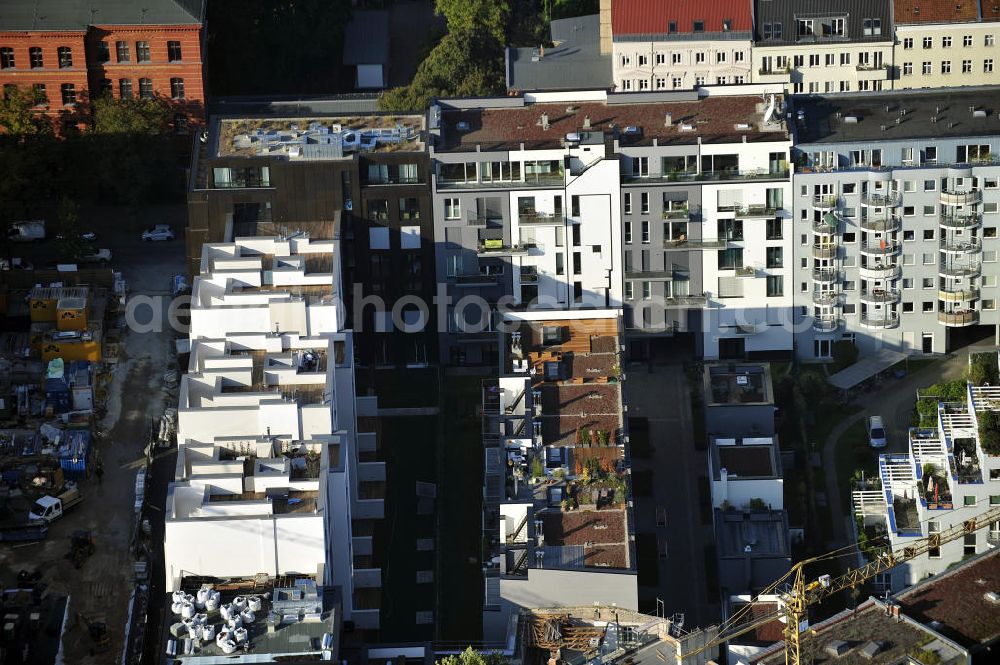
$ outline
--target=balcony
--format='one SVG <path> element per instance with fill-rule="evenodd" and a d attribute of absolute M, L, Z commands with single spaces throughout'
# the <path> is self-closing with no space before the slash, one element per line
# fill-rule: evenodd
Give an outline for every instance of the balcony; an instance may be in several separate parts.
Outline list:
<path fill-rule="evenodd" d="M 830 284 L 838 282 L 840 278 L 840 274 L 837 270 L 831 269 L 822 268 L 813 270 L 813 280 L 815 283 L 826 284 Z"/>
<path fill-rule="evenodd" d="M 664 209 L 662 213 L 662 219 L 683 219 L 689 217 L 690 213 L 689 209 L 686 206 L 682 208 L 670 209 Z"/>
<path fill-rule="evenodd" d="M 889 280 L 901 278 L 901 267 L 894 264 L 885 264 L 878 263 L 871 265 L 859 267 L 859 275 L 865 279 L 882 280 Z"/>
<path fill-rule="evenodd" d="M 753 266 L 741 266 L 735 269 L 735 276 L 737 277 L 752 278 L 756 277 L 756 271 Z"/>
<path fill-rule="evenodd" d="M 967 289 L 961 290 L 943 289 L 939 289 L 938 294 L 938 300 L 949 303 L 968 302 L 979 299 L 980 293 L 978 289 Z"/>
<path fill-rule="evenodd" d="M 479 244 L 477 248 L 477 255 L 481 257 L 510 256 L 528 256 L 532 251 L 544 249 L 542 245 L 536 242 L 510 245 L 499 241 L 492 241 L 488 240 Z"/>
<path fill-rule="evenodd" d="M 982 220 L 981 216 L 977 214 L 969 214 L 965 215 L 941 215 L 939 222 L 940 226 L 950 229 L 966 229 L 980 227 Z"/>
<path fill-rule="evenodd" d="M 814 244 L 812 250 L 812 256 L 816 259 L 831 259 L 835 258 L 837 254 L 838 246 L 830 244 Z"/>
<path fill-rule="evenodd" d="M 454 284 L 460 287 L 467 287 L 490 286 L 497 284 L 503 272 L 490 274 L 484 273 L 475 273 L 457 274 L 453 276 Z"/>
<path fill-rule="evenodd" d="M 964 310 L 966 311 L 944 312 L 938 312 L 938 322 L 946 326 L 953 327 L 961 327 L 978 324 L 979 318 L 979 312 L 974 310 Z"/>
<path fill-rule="evenodd" d="M 900 290 L 894 289 L 867 289 L 861 291 L 861 298 L 862 302 L 878 304 L 889 304 L 899 302 L 901 298 Z"/>
<path fill-rule="evenodd" d="M 758 204 L 756 205 L 748 205 L 735 208 L 734 212 L 737 219 L 764 219 L 774 217 L 780 209 L 766 204 Z"/>
<path fill-rule="evenodd" d="M 823 220 L 813 223 L 812 228 L 813 232 L 822 235 L 836 235 L 840 233 L 839 228 L 839 221 L 836 216 L 828 213 Z"/>
<path fill-rule="evenodd" d="M 523 284 L 536 284 L 538 281 L 538 274 L 537 267 L 533 266 L 522 266 L 520 270 L 520 282 Z"/>
<path fill-rule="evenodd" d="M 673 270 L 654 271 L 650 270 L 644 271 L 626 270 L 625 275 L 626 280 L 640 280 L 651 281 L 674 280 L 674 275 Z"/>
<path fill-rule="evenodd" d="M 873 232 L 895 232 L 900 230 L 902 225 L 900 217 L 893 215 L 883 219 L 866 219 L 861 221 L 860 225 L 863 230 Z"/>
<path fill-rule="evenodd" d="M 877 193 L 863 193 L 861 196 L 861 202 L 863 206 L 870 207 L 895 207 L 900 205 L 901 198 L 900 193 L 892 192 L 887 194 Z"/>
<path fill-rule="evenodd" d="M 815 331 L 828 333 L 836 331 L 839 327 L 841 322 L 840 318 L 834 315 L 830 315 L 828 316 L 820 316 L 814 317 L 812 326 Z"/>
<path fill-rule="evenodd" d="M 813 208 L 820 211 L 831 211 L 837 207 L 838 197 L 835 195 L 819 195 L 813 197 Z"/>
<path fill-rule="evenodd" d="M 888 79 L 888 75 L 889 69 L 888 65 L 858 64 L 856 67 L 856 71 L 859 77 L 868 80 L 879 80 L 883 81 Z"/>
<path fill-rule="evenodd" d="M 522 225 L 564 225 L 566 218 L 562 212 L 552 213 L 541 213 L 530 211 L 518 212 L 518 222 Z"/>
<path fill-rule="evenodd" d="M 665 239 L 663 244 L 665 250 L 674 250 L 678 251 L 685 250 L 708 249 L 725 249 L 728 245 L 727 239 L 702 239 L 698 238 L 692 239 L 688 239 L 684 238 L 675 240 Z"/>
<path fill-rule="evenodd" d="M 758 71 L 756 83 L 786 83 L 790 82 L 791 68 L 789 67 L 782 68 L 760 67 Z"/>
<path fill-rule="evenodd" d="M 702 307 L 706 306 L 708 301 L 707 296 L 703 295 L 690 295 L 688 296 L 681 296 L 669 297 L 664 300 L 664 307 L 668 309 L 672 309 L 694 307 Z"/>
<path fill-rule="evenodd" d="M 881 315 L 863 314 L 861 317 L 861 325 L 868 328 L 879 329 L 890 329 L 899 326 L 899 317 L 898 313 L 892 312 L 887 312 Z"/>
<path fill-rule="evenodd" d="M 789 169 L 770 170 L 766 169 L 752 169 L 748 170 L 726 169 L 727 170 L 694 172 L 678 171 L 665 174 L 626 174 L 622 176 L 622 182 L 626 185 L 649 183 L 678 182 L 702 182 L 764 180 L 776 180 L 787 179 L 789 175 Z"/>
<path fill-rule="evenodd" d="M 946 236 L 941 238 L 940 245 L 940 250 L 943 252 L 957 254 L 971 254 L 979 252 L 982 250 L 981 240 L 977 237 L 970 237 L 962 239 L 954 237 L 950 238 Z"/>
<path fill-rule="evenodd" d="M 895 256 L 901 252 L 901 244 L 894 241 L 880 241 L 882 242 L 861 245 L 860 250 L 862 254 L 879 257 L 890 256 Z"/>
<path fill-rule="evenodd" d="M 812 296 L 813 303 L 820 306 L 832 307 L 840 305 L 840 293 L 833 291 L 813 291 Z"/>
<path fill-rule="evenodd" d="M 949 206 L 958 206 L 977 205 L 981 203 L 982 199 L 982 193 L 979 189 L 968 192 L 960 192 L 949 190 L 941 190 L 939 200 L 942 205 Z"/>
<path fill-rule="evenodd" d="M 562 173 L 558 174 L 534 175 L 525 175 L 524 180 L 506 181 L 493 181 L 485 182 L 462 180 L 450 180 L 436 177 L 436 190 L 477 190 L 539 188 L 562 188 L 565 184 L 565 178 Z"/>
<path fill-rule="evenodd" d="M 978 261 L 958 263 L 960 262 L 942 262 L 939 266 L 939 275 L 946 277 L 972 277 L 980 275 L 981 265 Z"/>

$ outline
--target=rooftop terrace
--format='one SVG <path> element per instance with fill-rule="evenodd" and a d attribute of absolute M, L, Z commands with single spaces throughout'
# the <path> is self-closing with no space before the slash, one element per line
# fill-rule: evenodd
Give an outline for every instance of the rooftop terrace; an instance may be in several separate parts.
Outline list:
<path fill-rule="evenodd" d="M 780 476 L 777 460 L 777 445 L 774 439 L 767 437 L 762 438 L 746 438 L 739 440 L 728 438 L 713 438 L 711 450 L 715 479 L 719 480 L 719 471 L 725 468 L 730 479 L 749 478 L 763 478 Z"/>
<path fill-rule="evenodd" d="M 773 399 L 769 367 L 765 364 L 741 364 L 730 363 L 726 364 L 706 365 L 705 370 L 706 395 L 709 397 L 707 406 L 720 405 L 772 403 Z"/>
<path fill-rule="evenodd" d="M 474 150 L 477 145 L 486 150 L 517 149 L 521 144 L 534 149 L 561 148 L 568 134 L 577 134 L 577 140 L 586 143 L 603 143 L 605 137 L 617 138 L 623 146 L 653 145 L 654 140 L 660 145 L 710 143 L 740 143 L 744 141 L 783 141 L 789 138 L 779 114 L 775 113 L 770 124 L 762 122 L 768 106 L 757 96 L 741 96 L 693 98 L 694 92 L 669 96 L 659 95 L 655 99 L 671 99 L 677 101 L 648 101 L 637 95 L 623 95 L 620 102 L 527 103 L 522 106 L 464 109 L 448 107 L 448 100 L 442 100 L 443 150 Z"/>
<path fill-rule="evenodd" d="M 280 156 L 293 161 L 310 161 L 349 158 L 355 154 L 365 152 L 411 152 L 424 150 L 424 117 L 420 115 L 357 115 L 351 116 L 316 117 L 258 117 L 246 118 L 218 117 L 212 119 L 210 139 L 214 141 L 215 154 L 220 157 Z"/>

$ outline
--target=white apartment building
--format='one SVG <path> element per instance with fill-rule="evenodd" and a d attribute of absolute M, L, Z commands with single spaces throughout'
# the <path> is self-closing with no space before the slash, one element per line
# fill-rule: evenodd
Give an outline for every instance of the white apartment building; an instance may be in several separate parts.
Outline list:
<path fill-rule="evenodd" d="M 824 94 L 889 89 L 893 51 L 892 0 L 754 0 L 754 42 L 752 52 L 753 81 L 759 83 L 783 83 L 790 94 Z"/>
<path fill-rule="evenodd" d="M 991 368 L 993 377 L 978 384 L 969 380 L 963 402 L 938 404 L 936 427 L 910 428 L 907 453 L 879 455 L 879 483 L 875 486 L 853 492 L 854 510 L 861 525 L 887 536 L 892 550 L 897 550 L 924 538 L 956 528 L 963 529 L 969 519 L 980 529 L 967 529 L 963 535 L 893 569 L 880 582 L 895 591 L 945 570 L 965 557 L 1000 546 L 1000 455 L 988 453 L 984 446 L 983 436 L 1000 437 L 993 424 L 1000 410 L 1000 386 L 996 385 L 998 354 L 996 350 L 970 355 L 970 364 L 980 363 Z"/>
<path fill-rule="evenodd" d="M 175 478 L 168 491 L 164 550 L 167 589 L 175 589 L 184 576 L 245 577 L 263 573 L 273 576 L 296 574 L 314 575 L 322 585 L 342 588 L 344 617 L 362 628 L 378 628 L 382 570 L 371 565 L 372 537 L 353 534 L 355 523 L 383 518 L 384 463 L 378 459 L 378 442 L 369 421 L 377 413 L 376 399 L 355 397 L 352 332 L 341 328 L 339 281 L 334 242 L 271 238 L 238 238 L 235 242 L 205 245 L 192 293 L 189 367 L 181 380 L 178 409 L 178 454 Z"/>
<path fill-rule="evenodd" d="M 893 56 L 895 89 L 957 87 L 1000 83 L 1000 48 L 997 44 L 1000 26 L 997 22 L 998 7 L 993 2 L 978 0 L 955 2 L 951 0 L 894 0 L 894 18 L 896 33 Z"/>
<path fill-rule="evenodd" d="M 709 471 L 713 509 L 731 507 L 742 510 L 767 507 L 773 510 L 783 510 L 783 479 L 777 438 L 773 436 L 748 436 L 740 438 L 720 437 L 713 436 L 710 441 L 709 460 Z"/>
<path fill-rule="evenodd" d="M 613 84 L 616 92 L 640 92 L 687 89 L 709 85 L 746 84 L 752 82 L 751 49 L 753 34 L 752 6 L 750 0 L 717 0 L 694 10 L 684 3 L 617 0 L 611 5 Z"/>

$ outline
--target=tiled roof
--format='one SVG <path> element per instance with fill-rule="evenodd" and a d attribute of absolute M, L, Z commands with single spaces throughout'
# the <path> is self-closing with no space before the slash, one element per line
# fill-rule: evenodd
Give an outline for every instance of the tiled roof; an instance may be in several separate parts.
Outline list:
<path fill-rule="evenodd" d="M 91 25 L 184 25 L 201 23 L 204 16 L 204 0 L 101 0 L 1 0 L 0 5 L 0 31 L 25 31 L 84 30 Z"/>
<path fill-rule="evenodd" d="M 934 23 L 955 22 L 974 22 L 978 20 L 979 13 L 978 0 L 894 0 L 894 19 L 897 24 Z"/>
<path fill-rule="evenodd" d="M 902 592 L 897 598 L 905 614 L 923 623 L 934 621 L 941 622 L 940 632 L 965 647 L 989 644 L 1000 639 L 1000 611 L 995 604 L 985 597 L 986 592 L 1000 592 L 1000 552 L 994 551 Z"/>
<path fill-rule="evenodd" d="M 705 33 L 724 32 L 723 21 L 731 21 L 728 32 L 747 32 L 752 30 L 751 4 L 749 0 L 675 0 L 669 2 L 662 0 L 616 0 L 612 4 L 612 24 L 613 36 L 668 33 L 669 22 L 676 22 L 676 34 L 694 34 L 694 21 L 703 22 Z"/>
<path fill-rule="evenodd" d="M 879 42 L 893 41 L 892 0 L 755 0 L 754 20 L 756 25 L 756 38 L 761 46 L 771 46 L 804 43 L 816 43 L 816 37 L 799 38 L 797 34 L 797 18 L 823 18 L 846 17 L 846 34 L 842 37 L 826 37 L 822 43 Z M 865 34 L 865 19 L 879 19 L 880 31 L 875 34 Z M 765 40 L 765 25 L 782 25 L 780 38 L 773 36 Z M 955 0 L 971 2 L 975 0 Z"/>

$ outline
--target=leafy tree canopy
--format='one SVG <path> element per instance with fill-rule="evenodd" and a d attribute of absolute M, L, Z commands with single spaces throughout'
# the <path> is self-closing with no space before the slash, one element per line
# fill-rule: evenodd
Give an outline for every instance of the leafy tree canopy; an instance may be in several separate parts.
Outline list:
<path fill-rule="evenodd" d="M 459 655 L 450 655 L 437 661 L 437 665 L 509 665 L 508 661 L 500 652 L 493 652 L 483 653 L 473 650 L 471 646 Z"/>
<path fill-rule="evenodd" d="M 490 36 L 496 43 L 501 45 L 505 43 L 506 28 L 510 15 L 510 3 L 506 0 L 436 0 L 435 5 L 436 13 L 445 17 L 450 33 L 470 33 L 482 36 Z"/>
<path fill-rule="evenodd" d="M 94 119 L 93 131 L 97 134 L 122 134 L 157 135 L 163 132 L 168 123 L 170 112 L 169 104 L 161 98 L 145 99 L 115 99 L 110 95 L 104 95 L 93 102 Z"/>
<path fill-rule="evenodd" d="M 11 88 L 6 90 L 0 103 L 0 128 L 7 134 L 19 136 L 47 135 L 52 134 L 52 124 L 45 116 L 34 109 L 34 99 L 19 88 Z"/>

